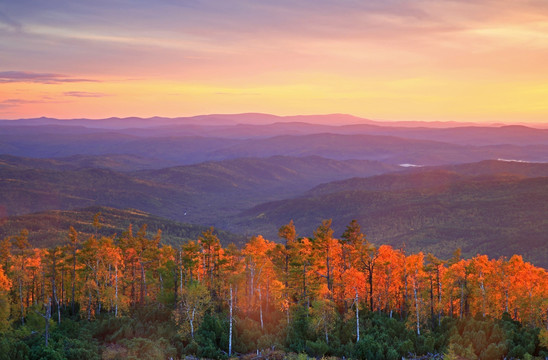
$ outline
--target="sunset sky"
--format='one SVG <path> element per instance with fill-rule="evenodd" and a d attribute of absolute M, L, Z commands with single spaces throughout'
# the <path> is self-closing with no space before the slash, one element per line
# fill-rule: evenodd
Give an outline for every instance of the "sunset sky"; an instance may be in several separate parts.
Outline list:
<path fill-rule="evenodd" d="M 301 114 L 346 113 L 377 120 L 402 120 L 548 123 L 548 0 L 354 0 L 154 0 L 92 0 L 0 0 L 0 118 L 7 119 L 45 116 L 63 118 L 98 118 L 114 116 L 182 116 L 213 113 L 263 112 L 281 115 Z"/>

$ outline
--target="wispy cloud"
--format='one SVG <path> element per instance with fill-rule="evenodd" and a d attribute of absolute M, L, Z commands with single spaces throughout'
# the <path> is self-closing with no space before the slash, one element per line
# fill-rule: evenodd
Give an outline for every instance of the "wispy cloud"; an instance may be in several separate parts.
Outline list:
<path fill-rule="evenodd" d="M 37 98 L 46 94 L 73 105 L 72 113 L 106 111 L 119 115 L 132 111 L 157 112 L 160 108 L 177 116 L 182 109 L 188 113 L 245 111 L 251 109 L 281 113 L 342 112 L 352 112 L 366 117 L 408 119 L 419 117 L 430 119 L 490 116 L 495 119 L 507 112 L 508 118 L 526 116 L 545 119 L 548 113 L 545 99 L 548 76 L 548 0 L 230 0 L 157 0 L 153 1 L 109 0 L 80 1 L 68 0 L 0 0 L 0 36 L 2 70 L 15 69 L 33 70 L 38 72 L 0 71 L 0 87 L 11 92 L 9 98 Z M 42 109 L 49 114 L 67 114 L 69 107 L 22 105 L 17 107 L 30 113 Z M 87 98 L 102 98 L 100 108 Z M 176 102 L 172 94 L 182 94 Z M 2 106 L 16 106 L 6 101 Z M 47 87 L 41 84 L 61 84 Z"/>
<path fill-rule="evenodd" d="M 230 92 L 222 91 L 220 92 L 215 92 L 214 95 L 233 96 L 260 96 L 261 94 L 262 93 L 243 92 Z"/>
<path fill-rule="evenodd" d="M 49 97 L 50 96 L 46 96 L 36 99 L 29 99 L 13 98 L 2 100 L 0 100 L 0 109 L 16 108 L 23 107 L 27 105 L 44 104 L 53 104 L 66 103 L 66 101 L 62 101 L 58 99 Z"/>
<path fill-rule="evenodd" d="M 66 96 L 76 97 L 89 98 L 98 98 L 102 97 L 109 96 L 108 94 L 95 92 L 74 91 L 73 91 L 68 91 L 70 92 L 64 92 L 63 95 Z"/>
<path fill-rule="evenodd" d="M 0 109 L 8 108 L 17 106 L 22 105 L 37 103 L 41 103 L 42 101 L 29 100 L 21 99 L 5 99 L 7 100 L 0 101 Z"/>
<path fill-rule="evenodd" d="M 19 31 L 22 29 L 22 25 L 18 22 L 14 20 L 3 12 L 1 10 L 0 12 L 0 24 L 6 25 L 6 26 L 12 30 Z"/>
<path fill-rule="evenodd" d="M 5 83 L 24 82 L 31 83 L 54 84 L 64 83 L 81 82 L 97 82 L 97 80 L 80 78 L 74 78 L 67 75 L 51 73 L 42 73 L 19 71 L 5 71 L 0 73 L 0 83 Z"/>

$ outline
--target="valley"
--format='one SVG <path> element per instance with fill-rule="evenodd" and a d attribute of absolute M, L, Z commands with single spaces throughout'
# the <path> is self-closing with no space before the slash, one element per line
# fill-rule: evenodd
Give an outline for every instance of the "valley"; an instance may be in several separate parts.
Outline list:
<path fill-rule="evenodd" d="M 163 219 L 201 226 L 210 226 L 233 233 L 224 243 L 258 234 L 277 241 L 279 228 L 293 219 L 299 233 L 306 237 L 323 219 L 332 219 L 336 237 L 340 236 L 348 223 L 355 218 L 363 227 L 370 242 L 437 254 L 445 259 L 459 246 L 466 257 L 481 253 L 496 257 L 520 253 L 529 261 L 546 267 L 548 224 L 544 216 L 548 211 L 548 147 L 548 130 L 523 127 L 487 126 L 407 126 L 378 123 L 364 119 L 362 124 L 336 126 L 305 122 L 311 120 L 329 121 L 343 116 L 281 118 L 264 114 L 216 115 L 187 118 L 76 120 L 37 119 L 0 122 L 0 148 L 6 153 L 0 156 L 0 206 L 9 223 L 14 224 L 11 233 L 4 225 L 0 235 L 9 236 L 28 221 L 16 216 L 50 217 L 53 211 L 74 211 L 87 215 L 89 207 L 108 207 L 126 211 L 140 211 Z M 174 244 L 190 237 L 177 235 L 164 230 L 166 242 Z M 50 235 L 30 237 L 37 244 L 55 241 Z M 496 159 L 516 159 L 521 161 L 505 161 Z M 131 120 L 132 128 L 123 126 Z"/>

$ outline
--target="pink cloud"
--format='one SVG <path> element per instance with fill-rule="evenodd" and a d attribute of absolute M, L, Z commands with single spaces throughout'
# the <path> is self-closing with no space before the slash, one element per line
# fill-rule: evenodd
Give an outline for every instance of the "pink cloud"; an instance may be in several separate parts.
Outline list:
<path fill-rule="evenodd" d="M 72 91 L 68 92 L 64 92 L 63 95 L 65 96 L 78 97 L 82 97 L 97 98 L 102 97 L 109 96 L 108 94 L 92 92 L 75 91 Z"/>
<path fill-rule="evenodd" d="M 5 71 L 0 73 L 0 83 L 27 82 L 33 83 L 52 84 L 64 83 L 79 82 L 97 82 L 97 80 L 77 78 L 73 78 L 66 75 L 61 74 L 47 73 L 40 73 L 20 71 Z"/>

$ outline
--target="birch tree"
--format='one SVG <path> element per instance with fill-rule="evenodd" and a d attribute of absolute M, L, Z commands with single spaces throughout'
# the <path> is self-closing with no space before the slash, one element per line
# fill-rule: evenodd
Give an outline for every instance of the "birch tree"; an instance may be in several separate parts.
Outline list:
<path fill-rule="evenodd" d="M 186 287 L 183 292 L 177 308 L 174 312 L 174 318 L 179 328 L 179 333 L 184 337 L 189 337 L 194 340 L 195 331 L 199 326 L 207 309 L 210 305 L 211 297 L 207 288 L 198 282 L 193 282 Z"/>

